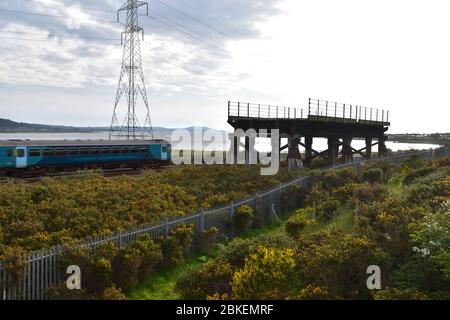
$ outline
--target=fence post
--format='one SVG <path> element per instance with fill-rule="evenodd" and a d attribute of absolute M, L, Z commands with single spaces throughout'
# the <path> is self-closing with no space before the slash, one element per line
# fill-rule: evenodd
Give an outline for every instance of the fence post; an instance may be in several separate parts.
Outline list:
<path fill-rule="evenodd" d="M 233 237 L 234 235 L 234 228 L 233 224 L 234 212 L 234 201 L 231 201 L 230 203 L 229 212 L 230 228 L 230 232 L 229 237 Z"/>
<path fill-rule="evenodd" d="M 204 230 L 205 214 L 203 207 L 200 212 L 200 231 L 203 232 Z"/>
<path fill-rule="evenodd" d="M 168 238 L 169 234 L 169 218 L 167 217 L 165 217 L 164 233 L 166 239 Z"/>

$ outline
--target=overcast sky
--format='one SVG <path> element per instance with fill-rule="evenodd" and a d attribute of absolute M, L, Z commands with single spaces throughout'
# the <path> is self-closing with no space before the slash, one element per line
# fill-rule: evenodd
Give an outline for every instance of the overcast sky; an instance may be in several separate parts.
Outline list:
<path fill-rule="evenodd" d="M 450 44 L 448 40 L 450 29 L 450 4 L 448 0 L 338 0 L 152 0 L 150 4 L 150 17 L 140 16 L 141 24 L 145 29 L 145 39 L 142 45 L 143 64 L 154 126 L 183 127 L 198 125 L 227 129 L 227 100 L 283 105 L 307 108 L 308 97 L 388 109 L 392 112 L 392 132 L 448 132 L 450 115 Z M 106 126 L 110 124 L 121 61 L 120 33 L 123 27 L 115 22 L 115 12 L 125 0 L 23 0 L 0 0 L 0 117 L 25 122 L 82 126 Z"/>

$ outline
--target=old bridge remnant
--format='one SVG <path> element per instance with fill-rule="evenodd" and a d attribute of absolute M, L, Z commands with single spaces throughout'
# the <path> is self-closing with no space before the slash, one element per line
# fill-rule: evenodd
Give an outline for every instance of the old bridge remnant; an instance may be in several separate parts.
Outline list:
<path fill-rule="evenodd" d="M 372 148 L 378 145 L 378 155 L 383 157 L 387 152 L 386 144 L 387 138 L 386 132 L 390 125 L 390 116 L 389 111 L 348 104 L 313 99 L 309 99 L 308 110 L 267 105 L 228 101 L 228 122 L 236 131 L 241 129 L 245 131 L 252 129 L 256 131 L 258 138 L 261 131 L 269 133 L 273 130 L 279 130 L 280 138 L 287 138 L 288 144 L 280 147 L 280 151 L 288 149 L 288 161 L 290 170 L 305 164 L 309 166 L 314 158 L 319 157 L 324 159 L 331 165 L 339 161 L 350 162 L 356 154 L 366 158 L 372 158 Z M 325 138 L 328 142 L 328 149 L 321 152 L 314 150 L 313 145 L 315 138 Z M 254 139 L 245 139 L 244 145 L 246 155 L 245 160 L 249 159 L 249 154 L 255 143 Z M 352 141 L 357 138 L 365 140 L 365 147 L 361 149 L 352 148 Z M 241 143 L 236 137 L 231 150 L 235 160 Z M 300 146 L 304 147 L 304 159 L 302 159 L 299 149 Z"/>

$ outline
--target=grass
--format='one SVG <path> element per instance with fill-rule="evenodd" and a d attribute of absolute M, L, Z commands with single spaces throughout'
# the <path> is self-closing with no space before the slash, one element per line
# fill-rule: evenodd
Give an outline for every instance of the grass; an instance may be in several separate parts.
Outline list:
<path fill-rule="evenodd" d="M 200 265 L 204 262 L 205 255 L 201 254 L 190 255 L 183 265 L 168 269 L 163 270 L 156 273 L 148 278 L 137 287 L 126 294 L 127 298 L 133 300 L 178 300 L 183 298 L 175 291 L 177 279 L 184 275 L 189 269 Z M 347 232 L 351 232 L 353 228 L 353 222 L 351 209 L 345 208 L 340 208 L 337 216 L 328 223 L 321 223 L 307 227 L 304 232 L 308 234 L 316 232 L 320 230 L 327 230 L 337 226 Z M 247 239 L 254 238 L 263 235 L 269 235 L 284 234 L 285 222 L 289 216 L 283 216 L 279 221 L 270 225 L 257 229 L 253 229 L 241 238 Z M 216 257 L 218 254 L 217 250 L 205 258 L 210 259 Z"/>
<path fill-rule="evenodd" d="M 304 235 L 308 235 L 313 234 L 320 231 L 328 231 L 334 228 L 338 228 L 342 230 L 347 233 L 352 233 L 354 225 L 353 217 L 353 213 L 351 209 L 347 207 L 343 206 L 338 209 L 337 215 L 333 219 L 328 222 L 322 222 L 318 221 L 316 224 L 307 226 L 302 233 Z"/>
<path fill-rule="evenodd" d="M 194 254 L 187 258 L 185 263 L 176 267 L 163 270 L 156 273 L 148 278 L 138 286 L 127 293 L 126 294 L 127 298 L 133 300 L 178 300 L 183 298 L 175 291 L 177 279 L 186 273 L 191 268 L 201 265 L 205 257 L 205 254 Z M 288 218 L 285 217 L 281 220 L 271 225 L 249 231 L 246 235 L 242 237 L 247 239 L 257 237 L 263 234 L 282 234 L 284 231 L 284 220 Z M 217 250 L 205 258 L 211 259 L 219 255 Z"/>
<path fill-rule="evenodd" d="M 177 300 L 181 298 L 175 289 L 177 278 L 189 270 L 192 267 L 198 266 L 202 263 L 200 260 L 201 255 L 194 255 L 189 257 L 184 264 L 174 268 L 166 269 L 156 273 L 148 278 L 137 287 L 126 294 L 127 298 L 133 300 Z"/>

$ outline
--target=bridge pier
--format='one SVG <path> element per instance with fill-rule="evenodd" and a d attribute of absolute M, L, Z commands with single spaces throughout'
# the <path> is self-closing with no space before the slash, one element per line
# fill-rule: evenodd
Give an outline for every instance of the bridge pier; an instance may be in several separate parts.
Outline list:
<path fill-rule="evenodd" d="M 234 134 L 230 134 L 229 137 L 229 139 L 231 143 L 229 153 L 229 159 L 228 163 L 233 165 L 237 165 L 238 161 L 238 155 L 240 143 L 239 139 Z"/>
<path fill-rule="evenodd" d="M 258 164 L 259 160 L 255 148 L 256 141 L 255 137 L 250 137 L 246 136 L 245 139 L 245 164 L 248 166 Z"/>
<path fill-rule="evenodd" d="M 300 138 L 297 134 L 293 136 L 289 136 L 288 139 L 288 155 L 287 159 L 288 163 L 288 167 L 289 171 L 299 169 L 303 167 L 301 156 L 299 149 L 299 142 Z"/>
<path fill-rule="evenodd" d="M 313 137 L 311 136 L 306 136 L 305 139 L 305 163 L 307 166 L 311 166 L 312 160 L 312 151 Z"/>
<path fill-rule="evenodd" d="M 353 138 L 351 137 L 344 137 L 343 140 L 342 154 L 343 156 L 344 162 L 349 162 L 353 161 L 353 151 L 351 145 Z"/>
<path fill-rule="evenodd" d="M 373 139 L 370 137 L 366 137 L 365 139 L 366 149 L 365 158 L 370 159 L 372 158 L 372 149 Z"/>
<path fill-rule="evenodd" d="M 333 165 L 336 161 L 336 148 L 338 139 L 336 137 L 332 136 L 328 137 L 328 154 L 327 161 L 328 159 L 328 164 Z"/>
<path fill-rule="evenodd" d="M 383 137 L 379 137 L 378 150 L 378 155 L 379 157 L 383 157 L 387 155 L 387 149 L 386 145 L 387 137 L 385 136 L 381 136 Z"/>

